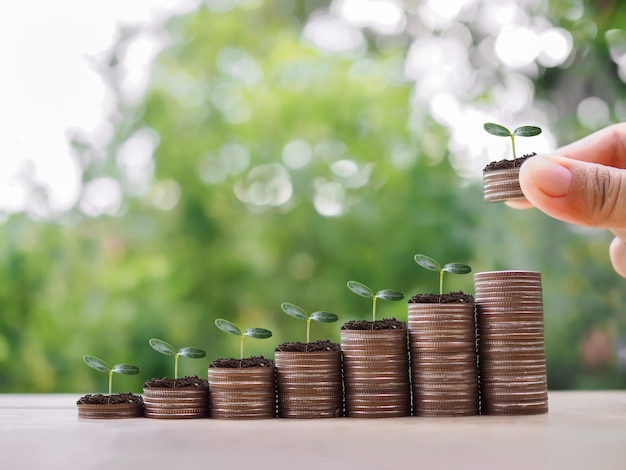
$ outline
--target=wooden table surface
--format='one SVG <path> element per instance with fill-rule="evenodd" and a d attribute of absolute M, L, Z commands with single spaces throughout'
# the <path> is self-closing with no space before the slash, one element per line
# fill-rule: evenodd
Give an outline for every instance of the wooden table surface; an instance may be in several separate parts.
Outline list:
<path fill-rule="evenodd" d="M 308 420 L 277 419 L 246 421 L 229 421 L 206 419 L 184 420 L 159 420 L 143 418 L 120 420 L 78 420 L 76 402 L 80 395 L 0 395 L 0 469 L 179 469 L 183 465 L 192 465 L 200 469 L 360 469 L 594 469 L 626 469 L 626 391 L 601 392 L 551 392 L 549 398 L 550 412 L 545 415 L 518 417 L 479 416 L 466 418 L 421 418 L 365 419 L 347 418 Z"/>

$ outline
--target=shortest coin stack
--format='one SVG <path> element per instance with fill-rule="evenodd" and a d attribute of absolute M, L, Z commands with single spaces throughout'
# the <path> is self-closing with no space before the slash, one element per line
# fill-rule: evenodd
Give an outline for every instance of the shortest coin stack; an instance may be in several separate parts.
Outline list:
<path fill-rule="evenodd" d="M 96 405 L 82 404 L 78 405 L 78 414 L 79 418 L 88 419 L 116 419 L 133 418 L 142 416 L 142 405 L 135 403 L 130 403 L 126 404 Z"/>
<path fill-rule="evenodd" d="M 481 413 L 486 414 L 514 415 L 525 414 L 539 414 L 548 412 L 548 402 L 543 321 L 543 309 L 541 276 L 539 272 L 523 271 L 502 271 L 500 272 L 485 272 L 475 274 L 480 384 L 481 394 Z"/>
<path fill-rule="evenodd" d="M 144 414 L 147 418 L 170 419 L 184 419 L 205 417 L 208 415 L 209 403 L 209 396 L 208 389 L 203 387 L 187 388 L 144 388 Z"/>
<path fill-rule="evenodd" d="M 78 417 L 82 419 L 119 419 L 140 417 L 143 413 L 143 401 L 141 396 L 132 394 L 131 392 L 126 392 L 113 395 L 102 395 L 100 394 L 83 396 L 77 403 L 78 411 Z"/>

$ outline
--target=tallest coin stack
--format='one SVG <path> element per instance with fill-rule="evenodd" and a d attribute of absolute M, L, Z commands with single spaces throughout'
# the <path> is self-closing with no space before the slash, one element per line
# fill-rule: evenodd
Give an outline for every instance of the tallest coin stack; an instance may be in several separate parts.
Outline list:
<path fill-rule="evenodd" d="M 474 277 L 477 315 L 479 374 L 481 397 L 481 413 L 492 415 L 519 415 L 548 413 L 548 402 L 543 319 L 543 307 L 541 273 L 531 271 L 499 271 L 476 273 Z"/>

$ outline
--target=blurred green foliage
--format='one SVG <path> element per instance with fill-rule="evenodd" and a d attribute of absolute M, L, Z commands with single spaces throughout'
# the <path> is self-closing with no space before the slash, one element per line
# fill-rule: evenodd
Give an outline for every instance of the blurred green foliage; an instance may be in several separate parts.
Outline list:
<path fill-rule="evenodd" d="M 412 84 L 401 77 L 408 41 L 380 45 L 369 31 L 369 50 L 361 55 L 321 53 L 301 37 L 303 25 L 317 2 L 262 2 L 218 13 L 206 7 L 167 22 L 168 44 L 155 62 L 149 89 L 142 103 L 129 103 L 118 95 L 114 137 L 105 160 L 89 159 L 89 142 L 75 147 L 87 181 L 98 176 L 115 176 L 124 185 L 127 194 L 118 215 L 87 218 L 77 210 L 53 222 L 33 221 L 23 214 L 13 214 L 1 225 L 0 274 L 0 392 L 101 392 L 101 379 L 81 363 L 85 353 L 140 365 L 141 376 L 119 378 L 116 387 L 138 390 L 145 379 L 170 375 L 171 363 L 149 348 L 148 338 L 157 337 L 207 350 L 207 360 L 181 362 L 179 375 L 205 375 L 208 361 L 238 355 L 238 344 L 219 332 L 213 323 L 219 316 L 246 327 L 263 327 L 275 332 L 272 340 L 247 342 L 245 354 L 273 357 L 273 348 L 284 341 L 304 341 L 302 325 L 281 313 L 280 303 L 293 302 L 308 311 L 325 310 L 338 314 L 340 323 L 316 325 L 312 339 L 339 340 L 339 324 L 371 316 L 367 304 L 347 290 L 348 279 L 412 294 L 438 291 L 436 280 L 412 261 L 415 253 L 470 264 L 474 272 L 504 269 L 541 270 L 544 283 L 546 343 L 550 388 L 609 388 L 626 386 L 626 375 L 613 357 L 594 366 L 583 361 L 582 348 L 592 331 L 606 331 L 612 346 L 626 331 L 624 280 L 613 273 L 608 258 L 609 233 L 571 228 L 536 211 L 514 211 L 503 205 L 483 203 L 480 182 L 467 184 L 441 156 L 447 154 L 448 131 L 423 111 L 414 113 Z M 616 104 L 626 91 L 609 57 L 604 32 L 626 25 L 626 13 L 613 2 L 590 3 L 553 1 L 544 15 L 573 33 L 577 55 L 573 61 L 535 76 L 536 98 L 563 103 L 551 129 L 562 144 L 590 132 L 576 121 L 576 111 L 557 96 L 582 90 Z M 115 164 L 116 151 L 135 132 L 147 129 L 155 138 L 154 173 L 148 190 L 134 193 Z M 406 319 L 406 303 L 381 303 L 378 316 Z M 450 277 L 445 288 L 473 293 L 472 275 Z M 567 20 L 566 10 L 576 7 L 584 9 L 577 20 Z M 116 82 L 116 61 L 111 59 L 108 80 Z M 111 55 L 122 53 L 128 35 Z"/>

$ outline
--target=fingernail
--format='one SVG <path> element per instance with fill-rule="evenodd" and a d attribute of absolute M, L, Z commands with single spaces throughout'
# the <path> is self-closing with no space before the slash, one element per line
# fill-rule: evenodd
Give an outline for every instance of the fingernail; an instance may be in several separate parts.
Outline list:
<path fill-rule="evenodd" d="M 526 161 L 522 167 L 522 171 L 527 174 L 534 185 L 547 196 L 555 198 L 563 197 L 569 194 L 572 183 L 573 177 L 571 170 L 559 161 L 558 157 L 542 156 L 537 156 Z"/>

